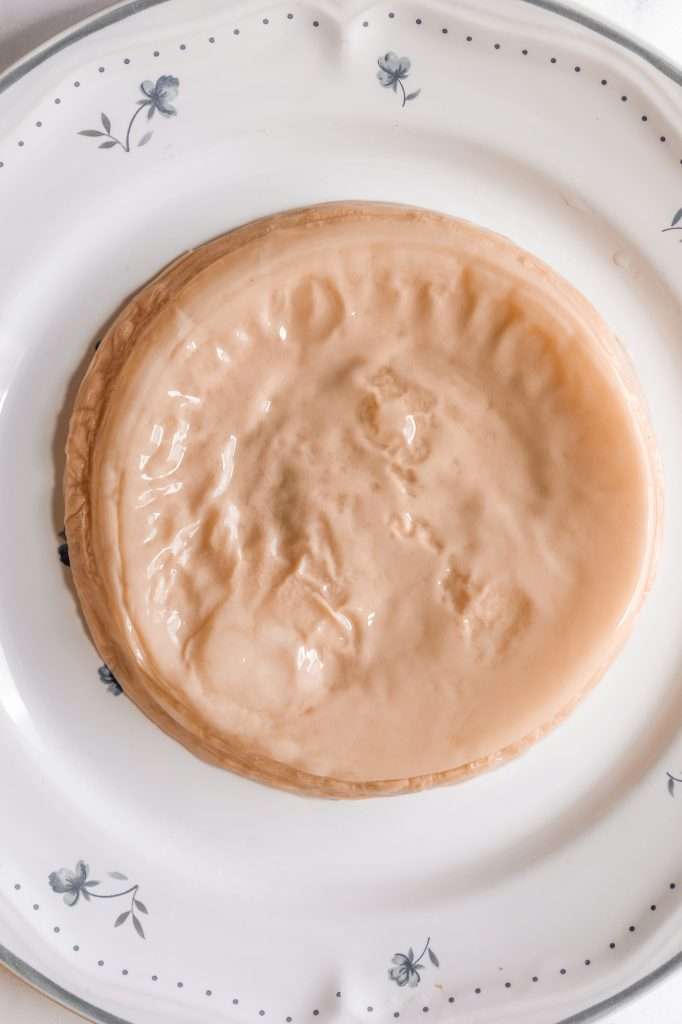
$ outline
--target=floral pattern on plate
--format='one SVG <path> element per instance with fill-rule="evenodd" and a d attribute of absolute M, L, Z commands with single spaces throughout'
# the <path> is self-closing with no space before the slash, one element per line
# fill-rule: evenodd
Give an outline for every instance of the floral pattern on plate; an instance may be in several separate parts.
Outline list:
<path fill-rule="evenodd" d="M 438 957 L 430 946 L 430 936 L 419 956 L 415 958 L 414 949 L 410 947 L 407 954 L 399 953 L 394 954 L 391 961 L 394 966 L 389 969 L 388 973 L 389 979 L 395 982 L 400 987 L 408 986 L 413 988 L 418 986 L 421 980 L 421 972 L 429 965 L 422 962 L 425 955 L 427 954 L 432 965 L 438 969 L 440 965 Z"/>
<path fill-rule="evenodd" d="M 131 116 L 124 137 L 120 138 L 113 134 L 111 120 L 106 113 L 101 113 L 101 123 L 104 130 L 94 129 L 80 130 L 78 134 L 87 137 L 105 139 L 98 145 L 99 149 L 111 149 L 119 146 L 126 154 L 131 151 L 133 125 L 143 110 L 147 110 L 147 119 L 151 120 L 157 110 L 162 117 L 171 117 L 177 115 L 177 108 L 173 105 L 179 89 L 179 79 L 171 75 L 162 75 L 154 82 L 146 79 L 139 84 L 144 98 L 137 100 L 137 108 Z M 150 129 L 141 135 L 136 144 L 138 148 L 145 145 L 151 140 L 153 133 Z"/>
<path fill-rule="evenodd" d="M 123 688 L 114 674 L 106 664 L 102 664 L 98 669 L 98 674 L 100 682 L 105 686 L 108 692 L 115 696 L 119 695 L 123 692 Z"/>
<path fill-rule="evenodd" d="M 119 892 L 109 893 L 102 893 L 91 891 L 102 883 L 98 880 L 89 878 L 89 866 L 82 860 L 78 860 L 74 871 L 64 868 L 51 872 L 48 877 L 49 884 L 55 893 L 63 894 L 63 902 L 69 907 L 75 906 L 82 896 L 87 903 L 92 899 L 115 899 L 130 895 L 130 907 L 118 915 L 114 922 L 114 927 L 119 927 L 130 920 L 137 934 L 144 939 L 145 933 L 138 914 L 148 915 L 148 908 L 138 897 L 139 884 L 135 884 Z M 121 881 L 128 881 L 127 876 L 120 871 L 107 872 L 110 878 Z"/>
<path fill-rule="evenodd" d="M 403 83 L 409 76 L 411 65 L 410 59 L 406 57 L 400 57 L 392 50 L 377 59 L 378 66 L 377 79 L 384 88 L 391 88 L 395 94 L 400 89 L 402 100 L 401 106 L 405 107 L 406 103 L 415 99 L 420 95 L 421 89 L 407 93 Z"/>

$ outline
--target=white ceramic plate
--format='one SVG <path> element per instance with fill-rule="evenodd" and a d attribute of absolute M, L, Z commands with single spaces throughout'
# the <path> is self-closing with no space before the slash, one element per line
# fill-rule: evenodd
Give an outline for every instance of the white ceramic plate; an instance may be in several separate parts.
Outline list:
<path fill-rule="evenodd" d="M 41 49 L 0 79 L 0 683 L 1 855 L 0 870 L 0 956 L 20 974 L 94 1020 L 137 1024 L 284 1021 L 447 1021 L 540 1024 L 589 1020 L 676 964 L 682 929 L 682 789 L 666 774 L 682 770 L 680 663 L 682 652 L 682 446 L 679 442 L 682 389 L 682 339 L 678 288 L 682 271 L 682 225 L 682 75 L 664 60 L 608 27 L 552 0 L 471 0 L 331 4 L 134 0 L 93 19 Z M 165 736 L 98 675 L 99 662 L 80 621 L 68 574 L 57 558 L 63 440 L 74 388 L 107 321 L 124 299 L 175 255 L 233 226 L 286 207 L 340 198 L 388 199 L 438 208 L 501 231 L 549 262 L 588 296 L 620 334 L 641 376 L 659 439 L 667 486 L 667 523 L 658 578 L 631 641 L 603 682 L 564 725 L 517 762 L 460 786 L 406 797 L 343 804 L 296 798 L 207 767 Z"/>

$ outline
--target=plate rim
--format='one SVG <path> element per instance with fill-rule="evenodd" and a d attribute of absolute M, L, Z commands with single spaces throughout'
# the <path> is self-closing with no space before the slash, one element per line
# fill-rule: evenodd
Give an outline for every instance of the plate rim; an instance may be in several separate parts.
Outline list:
<path fill-rule="evenodd" d="M 53 35 L 13 63 L 0 74 L 0 93 L 5 91 L 37 67 L 62 50 L 85 37 L 133 15 L 166 3 L 171 0 L 118 0 L 99 12 L 77 21 L 72 26 Z M 660 49 L 639 39 L 637 35 L 621 28 L 611 18 L 593 15 L 578 2 L 559 0 L 518 0 L 518 2 L 555 14 L 598 34 L 644 60 L 675 84 L 682 85 L 682 65 L 667 57 Z"/>
<path fill-rule="evenodd" d="M 74 22 L 71 26 L 51 36 L 12 64 L 0 74 L 0 95 L 59 52 L 88 36 L 139 13 L 167 3 L 172 0 L 118 0 L 99 12 Z M 575 0 L 517 0 L 517 2 L 542 10 L 594 32 L 643 60 L 676 85 L 682 86 L 682 65 L 670 59 L 656 47 L 643 41 L 634 33 L 622 29 L 608 17 L 596 16 Z M 134 1024 L 136 1023 L 95 1005 L 66 989 L 15 954 L 0 942 L 0 965 L 47 998 L 93 1024 Z M 630 1003 L 682 968 L 682 949 L 665 962 L 616 993 L 558 1021 L 554 1024 L 584 1024 L 603 1018 L 613 1010 Z M 344 0 L 337 0 L 340 9 Z"/>

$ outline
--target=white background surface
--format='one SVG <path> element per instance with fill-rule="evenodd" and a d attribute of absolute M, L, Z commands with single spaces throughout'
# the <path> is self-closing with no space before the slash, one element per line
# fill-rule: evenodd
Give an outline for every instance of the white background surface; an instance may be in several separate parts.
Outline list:
<path fill-rule="evenodd" d="M 108 6 L 108 0 L 0 0 L 0 71 L 45 39 L 83 17 Z M 583 6 L 595 13 L 604 15 L 633 31 L 677 60 L 682 63 L 682 0 L 583 0 Z M 56 1006 L 7 973 L 0 975 L 0 1021 L 16 1024 L 74 1024 L 78 1018 Z M 621 1024 L 676 1024 L 682 1017 L 682 971 L 671 978 L 627 1008 L 610 1016 L 607 1021 Z"/>

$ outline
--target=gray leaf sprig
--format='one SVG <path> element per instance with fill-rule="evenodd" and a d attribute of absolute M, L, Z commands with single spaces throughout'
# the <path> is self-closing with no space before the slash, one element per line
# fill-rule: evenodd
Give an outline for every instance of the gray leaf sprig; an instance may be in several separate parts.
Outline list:
<path fill-rule="evenodd" d="M 682 208 L 679 208 L 673 217 L 670 226 L 661 230 L 664 233 L 668 231 L 678 231 L 682 230 Z M 681 239 L 678 241 L 682 241 L 682 237 Z"/>
<path fill-rule="evenodd" d="M 676 776 L 669 772 L 666 772 L 667 780 L 667 788 L 670 796 L 675 796 L 675 785 L 682 783 L 682 779 Z"/>

